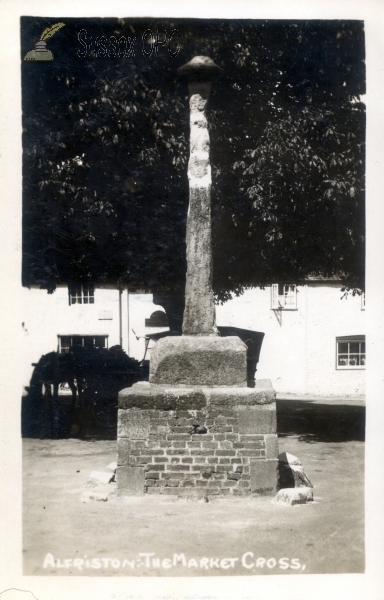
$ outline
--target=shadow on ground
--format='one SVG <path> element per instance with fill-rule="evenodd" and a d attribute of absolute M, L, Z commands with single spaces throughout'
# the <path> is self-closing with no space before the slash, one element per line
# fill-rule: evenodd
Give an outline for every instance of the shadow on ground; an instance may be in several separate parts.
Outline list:
<path fill-rule="evenodd" d="M 277 400 L 277 431 L 280 438 L 296 435 L 300 441 L 311 443 L 320 442 L 338 442 L 365 441 L 365 407 L 360 405 L 341 403 L 336 399 L 329 402 L 318 400 L 285 400 Z"/>
<path fill-rule="evenodd" d="M 72 404 L 72 399 L 68 396 L 60 397 L 56 400 L 52 398 L 48 399 L 40 396 L 22 398 L 21 420 L 22 424 L 22 437 L 27 438 L 50 439 L 65 439 L 72 438 L 82 440 L 117 440 L 117 398 L 97 398 L 80 406 Z"/>

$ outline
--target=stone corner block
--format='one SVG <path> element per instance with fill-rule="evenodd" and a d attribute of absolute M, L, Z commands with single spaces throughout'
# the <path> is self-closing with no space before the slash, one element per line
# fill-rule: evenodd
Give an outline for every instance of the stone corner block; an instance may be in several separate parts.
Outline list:
<path fill-rule="evenodd" d="M 150 419 L 148 411 L 133 408 L 128 410 L 118 409 L 118 438 L 127 438 L 131 440 L 145 440 L 149 438 L 150 424 Z"/>
<path fill-rule="evenodd" d="M 271 404 L 256 405 L 251 407 L 241 407 L 238 411 L 238 425 L 240 434 L 276 434 L 277 429 L 276 410 L 275 402 Z"/>
<path fill-rule="evenodd" d="M 251 493 L 263 495 L 273 495 L 277 493 L 279 477 L 278 464 L 278 460 L 250 460 L 250 479 Z"/>
<path fill-rule="evenodd" d="M 136 496 L 144 495 L 145 489 L 144 490 L 145 480 L 144 467 L 138 467 L 118 466 L 116 471 L 117 483 L 117 495 Z"/>
<path fill-rule="evenodd" d="M 278 445 L 278 438 L 277 434 L 267 434 L 266 436 L 265 434 L 266 452 L 266 458 L 269 459 L 277 459 L 279 454 Z"/>
<path fill-rule="evenodd" d="M 275 502 L 285 504 L 290 506 L 300 504 L 305 504 L 313 501 L 313 489 L 308 487 L 303 487 L 299 488 L 286 488 L 280 489 L 275 498 Z"/>
<path fill-rule="evenodd" d="M 150 373 L 149 382 L 157 385 L 206 386 L 247 387 L 247 347 L 238 337 L 202 336 L 171 336 L 158 340 L 151 352 Z"/>

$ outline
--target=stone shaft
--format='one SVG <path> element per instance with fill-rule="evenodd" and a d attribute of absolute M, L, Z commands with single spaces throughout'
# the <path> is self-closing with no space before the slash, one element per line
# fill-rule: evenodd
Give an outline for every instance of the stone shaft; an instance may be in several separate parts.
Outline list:
<path fill-rule="evenodd" d="M 190 156 L 188 168 L 189 188 L 189 207 L 187 221 L 186 243 L 187 247 L 187 267 L 184 316 L 183 321 L 183 335 L 198 335 L 203 336 L 218 335 L 215 319 L 215 310 L 212 287 L 212 253 L 211 230 L 211 171 L 209 155 L 210 144 L 206 114 L 206 108 L 211 86 L 211 82 L 193 82 L 189 84 L 190 104 Z"/>

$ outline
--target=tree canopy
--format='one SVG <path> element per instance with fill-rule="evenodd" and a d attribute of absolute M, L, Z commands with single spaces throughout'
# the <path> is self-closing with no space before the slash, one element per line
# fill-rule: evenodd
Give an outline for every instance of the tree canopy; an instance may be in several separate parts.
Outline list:
<path fill-rule="evenodd" d="M 196 55 L 209 55 L 223 71 L 213 86 L 207 110 L 211 140 L 214 289 L 217 298 L 222 301 L 250 286 L 263 286 L 276 281 L 301 283 L 309 276 L 339 277 L 347 289 L 364 289 L 365 107 L 360 97 L 365 93 L 364 28 L 361 21 L 250 21 L 166 19 L 62 19 L 67 25 L 47 44 L 56 57 L 52 63 L 22 62 L 23 116 L 23 285 L 37 284 L 51 292 L 57 284 L 72 281 L 112 281 L 163 294 L 183 295 L 185 280 L 185 230 L 188 202 L 189 107 L 186 85 L 178 78 L 176 69 Z M 48 24 L 44 19 L 22 17 L 22 56 L 30 49 L 33 36 L 38 36 Z"/>

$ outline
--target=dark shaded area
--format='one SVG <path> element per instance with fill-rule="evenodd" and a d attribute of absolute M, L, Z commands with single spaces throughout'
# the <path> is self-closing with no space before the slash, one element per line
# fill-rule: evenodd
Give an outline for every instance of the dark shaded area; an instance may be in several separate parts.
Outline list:
<path fill-rule="evenodd" d="M 74 347 L 69 354 L 49 353 L 41 357 L 33 372 L 27 396 L 22 399 L 21 421 L 22 425 L 22 437 L 57 439 L 71 437 L 112 439 L 116 438 L 117 411 L 117 398 L 119 390 L 132 385 L 138 381 L 148 379 L 148 367 L 127 356 L 120 346 L 115 346 L 109 349 Z"/>
<path fill-rule="evenodd" d="M 305 400 L 277 400 L 277 430 L 279 438 L 296 435 L 300 441 L 312 443 L 323 442 L 338 443 L 352 441 L 365 441 L 365 406 L 339 403 L 336 398 L 331 404 L 319 401 Z"/>
<path fill-rule="evenodd" d="M 21 62 L 23 123 L 23 285 L 39 285 L 51 292 L 59 282 L 117 282 L 179 298 L 185 293 L 185 228 L 188 205 L 187 161 L 189 149 L 187 88 L 177 75 L 177 69 L 196 55 L 209 55 L 222 70 L 209 100 L 212 176 L 213 289 L 219 301 L 242 292 L 245 287 L 290 280 L 301 281 L 311 274 L 342 275 L 344 284 L 364 286 L 364 155 L 365 107 L 358 99 L 365 93 L 364 24 L 360 21 L 310 21 L 195 19 L 137 19 L 63 18 L 66 26 L 48 41 L 56 60 L 45 63 Z M 31 48 L 34 40 L 50 22 L 44 17 L 21 17 L 21 59 Z M 154 49 L 144 35 L 148 28 L 153 32 L 176 32 L 172 43 Z M 134 53 L 117 51 L 122 39 L 134 41 Z M 177 326 L 179 311 L 173 311 Z"/>
<path fill-rule="evenodd" d="M 48 399 L 41 396 L 33 398 L 29 396 L 22 399 L 22 437 L 27 438 L 50 439 L 65 439 L 72 438 L 86 440 L 115 440 L 117 436 L 117 398 L 100 399 L 96 398 L 90 405 L 85 406 L 73 405 L 69 396 L 61 396 L 57 399 Z"/>
<path fill-rule="evenodd" d="M 230 336 L 237 336 L 247 345 L 247 379 L 252 382 L 255 379 L 257 367 L 259 360 L 262 342 L 265 334 L 264 333 L 235 327 L 217 326 L 221 336 L 225 337 Z"/>

